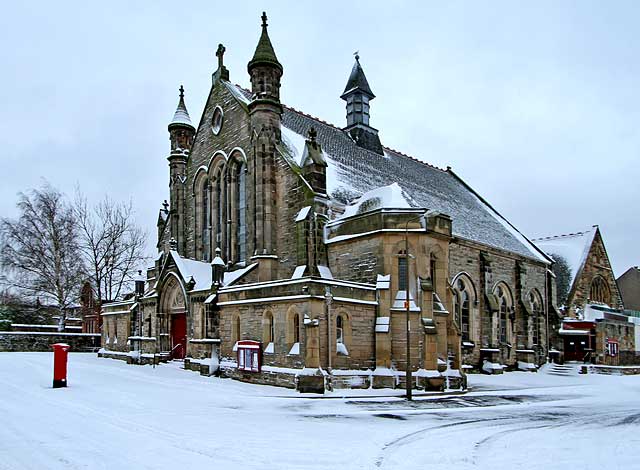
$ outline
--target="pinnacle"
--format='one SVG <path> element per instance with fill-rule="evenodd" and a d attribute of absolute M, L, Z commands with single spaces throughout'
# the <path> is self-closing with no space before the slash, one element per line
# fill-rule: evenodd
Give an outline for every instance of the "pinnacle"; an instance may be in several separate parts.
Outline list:
<path fill-rule="evenodd" d="M 348 80 L 347 84 L 341 97 L 344 99 L 345 95 L 353 91 L 358 90 L 365 94 L 369 95 L 372 100 L 375 96 L 371 90 L 361 65 L 359 61 L 359 56 L 357 52 L 355 55 L 355 62 Z"/>
<path fill-rule="evenodd" d="M 263 12 L 262 19 L 262 32 L 253 57 L 247 66 L 250 70 L 254 66 L 261 64 L 267 64 L 275 66 L 282 71 L 282 67 L 277 58 L 268 34 L 267 27 L 267 17 L 265 12 Z"/>
<path fill-rule="evenodd" d="M 169 125 L 179 124 L 186 125 L 193 127 L 191 120 L 184 101 L 184 89 L 182 84 L 179 89 L 179 102 L 177 108 L 175 112 L 172 120 Z"/>

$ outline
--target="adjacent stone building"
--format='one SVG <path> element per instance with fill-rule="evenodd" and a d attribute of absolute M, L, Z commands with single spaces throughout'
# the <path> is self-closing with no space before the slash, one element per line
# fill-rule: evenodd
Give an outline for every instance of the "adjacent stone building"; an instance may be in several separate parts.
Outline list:
<path fill-rule="evenodd" d="M 637 265 L 630 268 L 617 279 L 617 283 L 625 309 L 636 311 L 640 311 L 640 269 Z"/>
<path fill-rule="evenodd" d="M 560 326 L 551 330 L 555 345 L 561 350 L 565 361 L 580 361 L 611 365 L 636 364 L 638 360 L 636 336 L 640 332 L 636 326 L 640 327 L 640 319 L 624 316 L 622 298 L 607 253 L 601 233 L 596 224 L 591 229 L 570 234 L 541 238 L 533 241 L 538 247 L 557 260 L 562 258 L 570 270 L 568 291 L 566 299 L 560 299 L 562 305 L 557 309 L 562 319 Z"/>
<path fill-rule="evenodd" d="M 200 123 L 192 124 L 181 87 L 178 107 L 170 124 L 169 197 L 160 211 L 157 224 L 158 256 L 136 298 L 104 309 L 104 355 L 144 362 L 166 358 L 184 358 L 189 367 L 253 382 L 295 387 L 303 391 L 321 391 L 329 387 L 402 387 L 409 358 L 415 388 L 464 387 L 464 370 L 476 369 L 494 373 L 508 367 L 534 370 L 546 357 L 552 261 L 449 168 L 442 170 L 383 145 L 378 130 L 371 126 L 371 103 L 375 97 L 357 56 L 341 98 L 346 102 L 346 127 L 338 127 L 286 106 L 279 100 L 283 70 L 269 38 L 264 14 L 261 35 L 249 67 L 250 91 L 233 84 L 224 63 L 225 47 L 217 47 L 218 65 Z"/>

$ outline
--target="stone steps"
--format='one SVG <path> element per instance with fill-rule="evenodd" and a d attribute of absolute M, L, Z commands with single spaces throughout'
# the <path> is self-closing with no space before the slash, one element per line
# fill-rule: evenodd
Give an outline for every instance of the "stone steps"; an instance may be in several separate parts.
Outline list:
<path fill-rule="evenodd" d="M 579 366 L 570 364 L 549 364 L 545 367 L 544 371 L 547 375 L 564 376 L 575 376 L 579 374 Z"/>

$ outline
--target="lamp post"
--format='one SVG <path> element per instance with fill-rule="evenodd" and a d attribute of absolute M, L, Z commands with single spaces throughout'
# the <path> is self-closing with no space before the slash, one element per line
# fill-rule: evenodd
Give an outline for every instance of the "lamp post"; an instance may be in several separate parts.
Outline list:
<path fill-rule="evenodd" d="M 325 299 L 327 307 L 327 329 L 328 339 L 327 344 L 328 362 L 329 384 L 329 389 L 332 390 L 332 349 L 331 345 L 333 341 L 332 337 L 331 326 L 331 307 L 333 299 L 332 291 L 331 290 L 331 286 L 325 286 Z"/>
<path fill-rule="evenodd" d="M 411 402 L 412 398 L 412 380 L 410 342 L 410 333 L 411 329 L 410 322 L 410 288 L 409 284 L 410 258 L 408 240 L 408 226 L 410 222 L 423 219 L 424 213 L 405 221 L 405 257 L 406 261 L 405 280 L 405 298 L 406 320 L 406 386 L 406 399 Z"/>

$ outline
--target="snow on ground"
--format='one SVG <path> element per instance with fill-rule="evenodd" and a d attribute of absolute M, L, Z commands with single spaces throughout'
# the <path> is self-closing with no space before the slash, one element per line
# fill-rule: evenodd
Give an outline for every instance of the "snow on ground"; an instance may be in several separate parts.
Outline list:
<path fill-rule="evenodd" d="M 597 375 L 565 377 L 519 372 L 495 376 L 470 375 L 471 390 L 467 395 L 423 396 L 410 404 L 397 397 L 374 397 L 375 391 L 334 392 L 331 398 L 319 399 L 285 389 L 245 384 L 227 379 L 201 377 L 193 372 L 180 370 L 178 362 L 159 366 L 129 366 L 119 360 L 99 359 L 94 354 L 70 354 L 68 389 L 51 389 L 52 357 L 50 353 L 0 353 L 0 469 L 173 469 L 177 468 L 270 469 L 370 469 L 374 468 L 493 469 L 637 468 L 640 457 L 640 376 L 614 377 Z"/>

